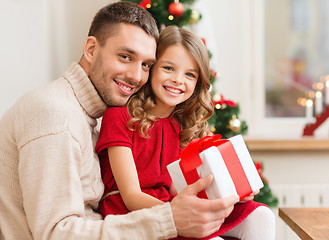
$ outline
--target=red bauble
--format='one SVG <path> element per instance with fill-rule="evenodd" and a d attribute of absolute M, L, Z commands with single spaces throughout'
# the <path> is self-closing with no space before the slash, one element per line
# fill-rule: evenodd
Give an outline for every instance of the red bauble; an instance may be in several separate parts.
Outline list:
<path fill-rule="evenodd" d="M 175 17 L 179 17 L 183 14 L 184 10 L 184 7 L 182 3 L 178 2 L 175 2 L 170 4 L 168 9 L 169 13 Z"/>
<path fill-rule="evenodd" d="M 151 4 L 151 1 L 149 0 L 144 0 L 140 2 L 139 5 L 140 6 L 145 9 L 147 9 L 147 5 Z"/>

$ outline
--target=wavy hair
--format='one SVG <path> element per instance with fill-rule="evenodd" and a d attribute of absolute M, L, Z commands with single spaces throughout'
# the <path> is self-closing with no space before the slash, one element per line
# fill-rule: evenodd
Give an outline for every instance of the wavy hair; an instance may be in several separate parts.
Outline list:
<path fill-rule="evenodd" d="M 202 138 L 208 129 L 208 124 L 207 120 L 211 117 L 214 112 L 209 91 L 210 85 L 209 77 L 210 79 L 209 57 L 207 49 L 201 39 L 188 30 L 183 28 L 179 28 L 176 26 L 170 26 L 162 30 L 158 42 L 156 55 L 157 59 L 160 58 L 167 48 L 174 45 L 179 46 L 183 46 L 191 55 L 197 64 L 199 72 L 199 75 L 195 89 L 191 97 L 182 103 L 177 105 L 171 115 L 171 117 L 177 120 L 180 128 L 180 147 L 183 148 L 194 138 Z M 156 116 L 149 113 L 151 109 L 155 106 L 155 97 L 151 87 L 152 69 L 149 80 L 135 95 L 132 96 L 127 105 L 128 111 L 132 117 L 128 124 L 128 128 L 133 131 L 138 130 L 143 137 L 148 137 L 148 129 L 152 126 L 152 122 L 157 120 Z"/>

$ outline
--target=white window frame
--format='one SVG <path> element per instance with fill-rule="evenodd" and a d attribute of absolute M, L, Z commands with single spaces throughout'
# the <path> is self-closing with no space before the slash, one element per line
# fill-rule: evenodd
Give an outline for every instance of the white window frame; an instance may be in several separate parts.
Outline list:
<path fill-rule="evenodd" d="M 250 100 L 241 105 L 241 112 L 246 114 L 242 115 L 246 118 L 249 129 L 248 136 L 252 137 L 271 138 L 298 138 L 302 137 L 303 129 L 305 125 L 305 118 L 269 118 L 265 117 L 265 83 L 264 79 L 265 61 L 264 26 L 265 22 L 264 13 L 264 8 L 265 0 L 249 0 L 249 8 L 249 20 L 245 19 L 241 24 L 245 24 L 249 22 L 249 40 L 250 38 L 249 47 L 252 51 L 247 51 L 247 58 L 249 62 L 245 62 L 245 64 L 250 66 L 249 72 L 246 72 L 246 76 L 249 76 L 248 81 L 249 90 L 246 97 Z M 315 136 L 327 136 L 329 131 L 320 131 L 316 130 Z M 247 7 L 248 2 L 245 6 Z"/>

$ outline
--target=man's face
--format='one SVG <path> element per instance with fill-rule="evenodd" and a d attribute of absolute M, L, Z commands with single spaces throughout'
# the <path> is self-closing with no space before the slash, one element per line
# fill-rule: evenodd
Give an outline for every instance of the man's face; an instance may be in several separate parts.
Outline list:
<path fill-rule="evenodd" d="M 117 33 L 107 39 L 104 46 L 97 45 L 95 48 L 95 54 L 91 63 L 89 77 L 105 103 L 109 106 L 121 106 L 125 105 L 131 95 L 140 89 L 146 82 L 148 78 L 150 68 L 155 61 L 156 43 L 155 39 L 138 27 L 130 24 L 120 24 L 118 27 Z"/>

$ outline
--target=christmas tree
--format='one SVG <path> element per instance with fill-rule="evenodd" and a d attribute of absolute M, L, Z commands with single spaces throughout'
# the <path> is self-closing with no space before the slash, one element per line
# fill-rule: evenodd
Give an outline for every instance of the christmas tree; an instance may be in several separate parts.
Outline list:
<path fill-rule="evenodd" d="M 248 129 L 247 125 L 245 121 L 239 119 L 239 114 L 240 112 L 239 105 L 233 101 L 224 99 L 223 95 L 218 95 L 214 94 L 213 100 L 214 108 L 214 114 L 209 120 L 209 124 L 212 132 L 216 134 L 221 134 L 224 139 L 240 134 L 242 135 L 246 133 Z M 278 199 L 272 192 L 270 188 L 269 181 L 264 177 L 263 172 L 263 164 L 257 161 L 256 160 L 255 165 L 257 170 L 262 180 L 264 187 L 260 191 L 260 193 L 255 196 L 254 201 L 260 202 L 265 204 L 273 208 L 278 206 Z"/>
<path fill-rule="evenodd" d="M 192 5 L 197 1 L 193 0 L 131 0 L 129 1 L 138 4 L 152 14 L 156 21 L 160 30 L 169 25 L 176 25 L 180 27 L 187 26 L 198 22 L 203 17 Z M 239 119 L 240 109 L 238 104 L 230 100 L 224 99 L 223 95 L 219 95 L 213 90 L 212 94 L 213 98 L 214 114 L 209 120 L 209 124 L 212 132 L 216 134 L 221 134 L 222 138 L 226 139 L 238 134 L 242 135 L 246 133 L 248 128 L 245 121 Z M 255 197 L 255 201 L 264 203 L 271 207 L 276 207 L 278 204 L 278 200 L 272 193 L 267 180 L 262 174 L 262 167 L 261 163 L 256 162 L 257 169 L 263 181 L 264 185 L 259 194 Z M 210 81 L 213 86 L 217 78 L 217 73 L 211 68 L 210 77 Z M 209 50 L 209 59 L 212 56 Z M 201 39 L 205 42 L 205 39 Z"/>
<path fill-rule="evenodd" d="M 214 94 L 213 100 L 214 110 L 214 114 L 209 120 L 210 129 L 213 133 L 222 135 L 222 138 L 226 139 L 238 134 L 242 135 L 246 133 L 248 128 L 246 123 L 244 120 L 240 121 L 239 116 L 240 110 L 239 105 L 232 101 L 224 99 L 223 95 L 218 95 Z"/>
<path fill-rule="evenodd" d="M 261 178 L 264 185 L 264 186 L 260 191 L 260 193 L 255 196 L 254 201 L 260 202 L 265 204 L 271 208 L 274 208 L 278 206 L 278 199 L 272 192 L 269 185 L 269 181 L 263 176 L 263 164 L 257 161 L 256 160 L 255 165 L 257 170 Z"/>
<path fill-rule="evenodd" d="M 192 7 L 195 0 L 141 0 L 130 0 L 130 1 L 138 4 L 149 11 L 155 19 L 158 25 L 159 29 L 163 28 L 170 25 L 176 25 L 180 27 L 195 23 L 200 20 L 201 14 L 197 10 Z"/>

